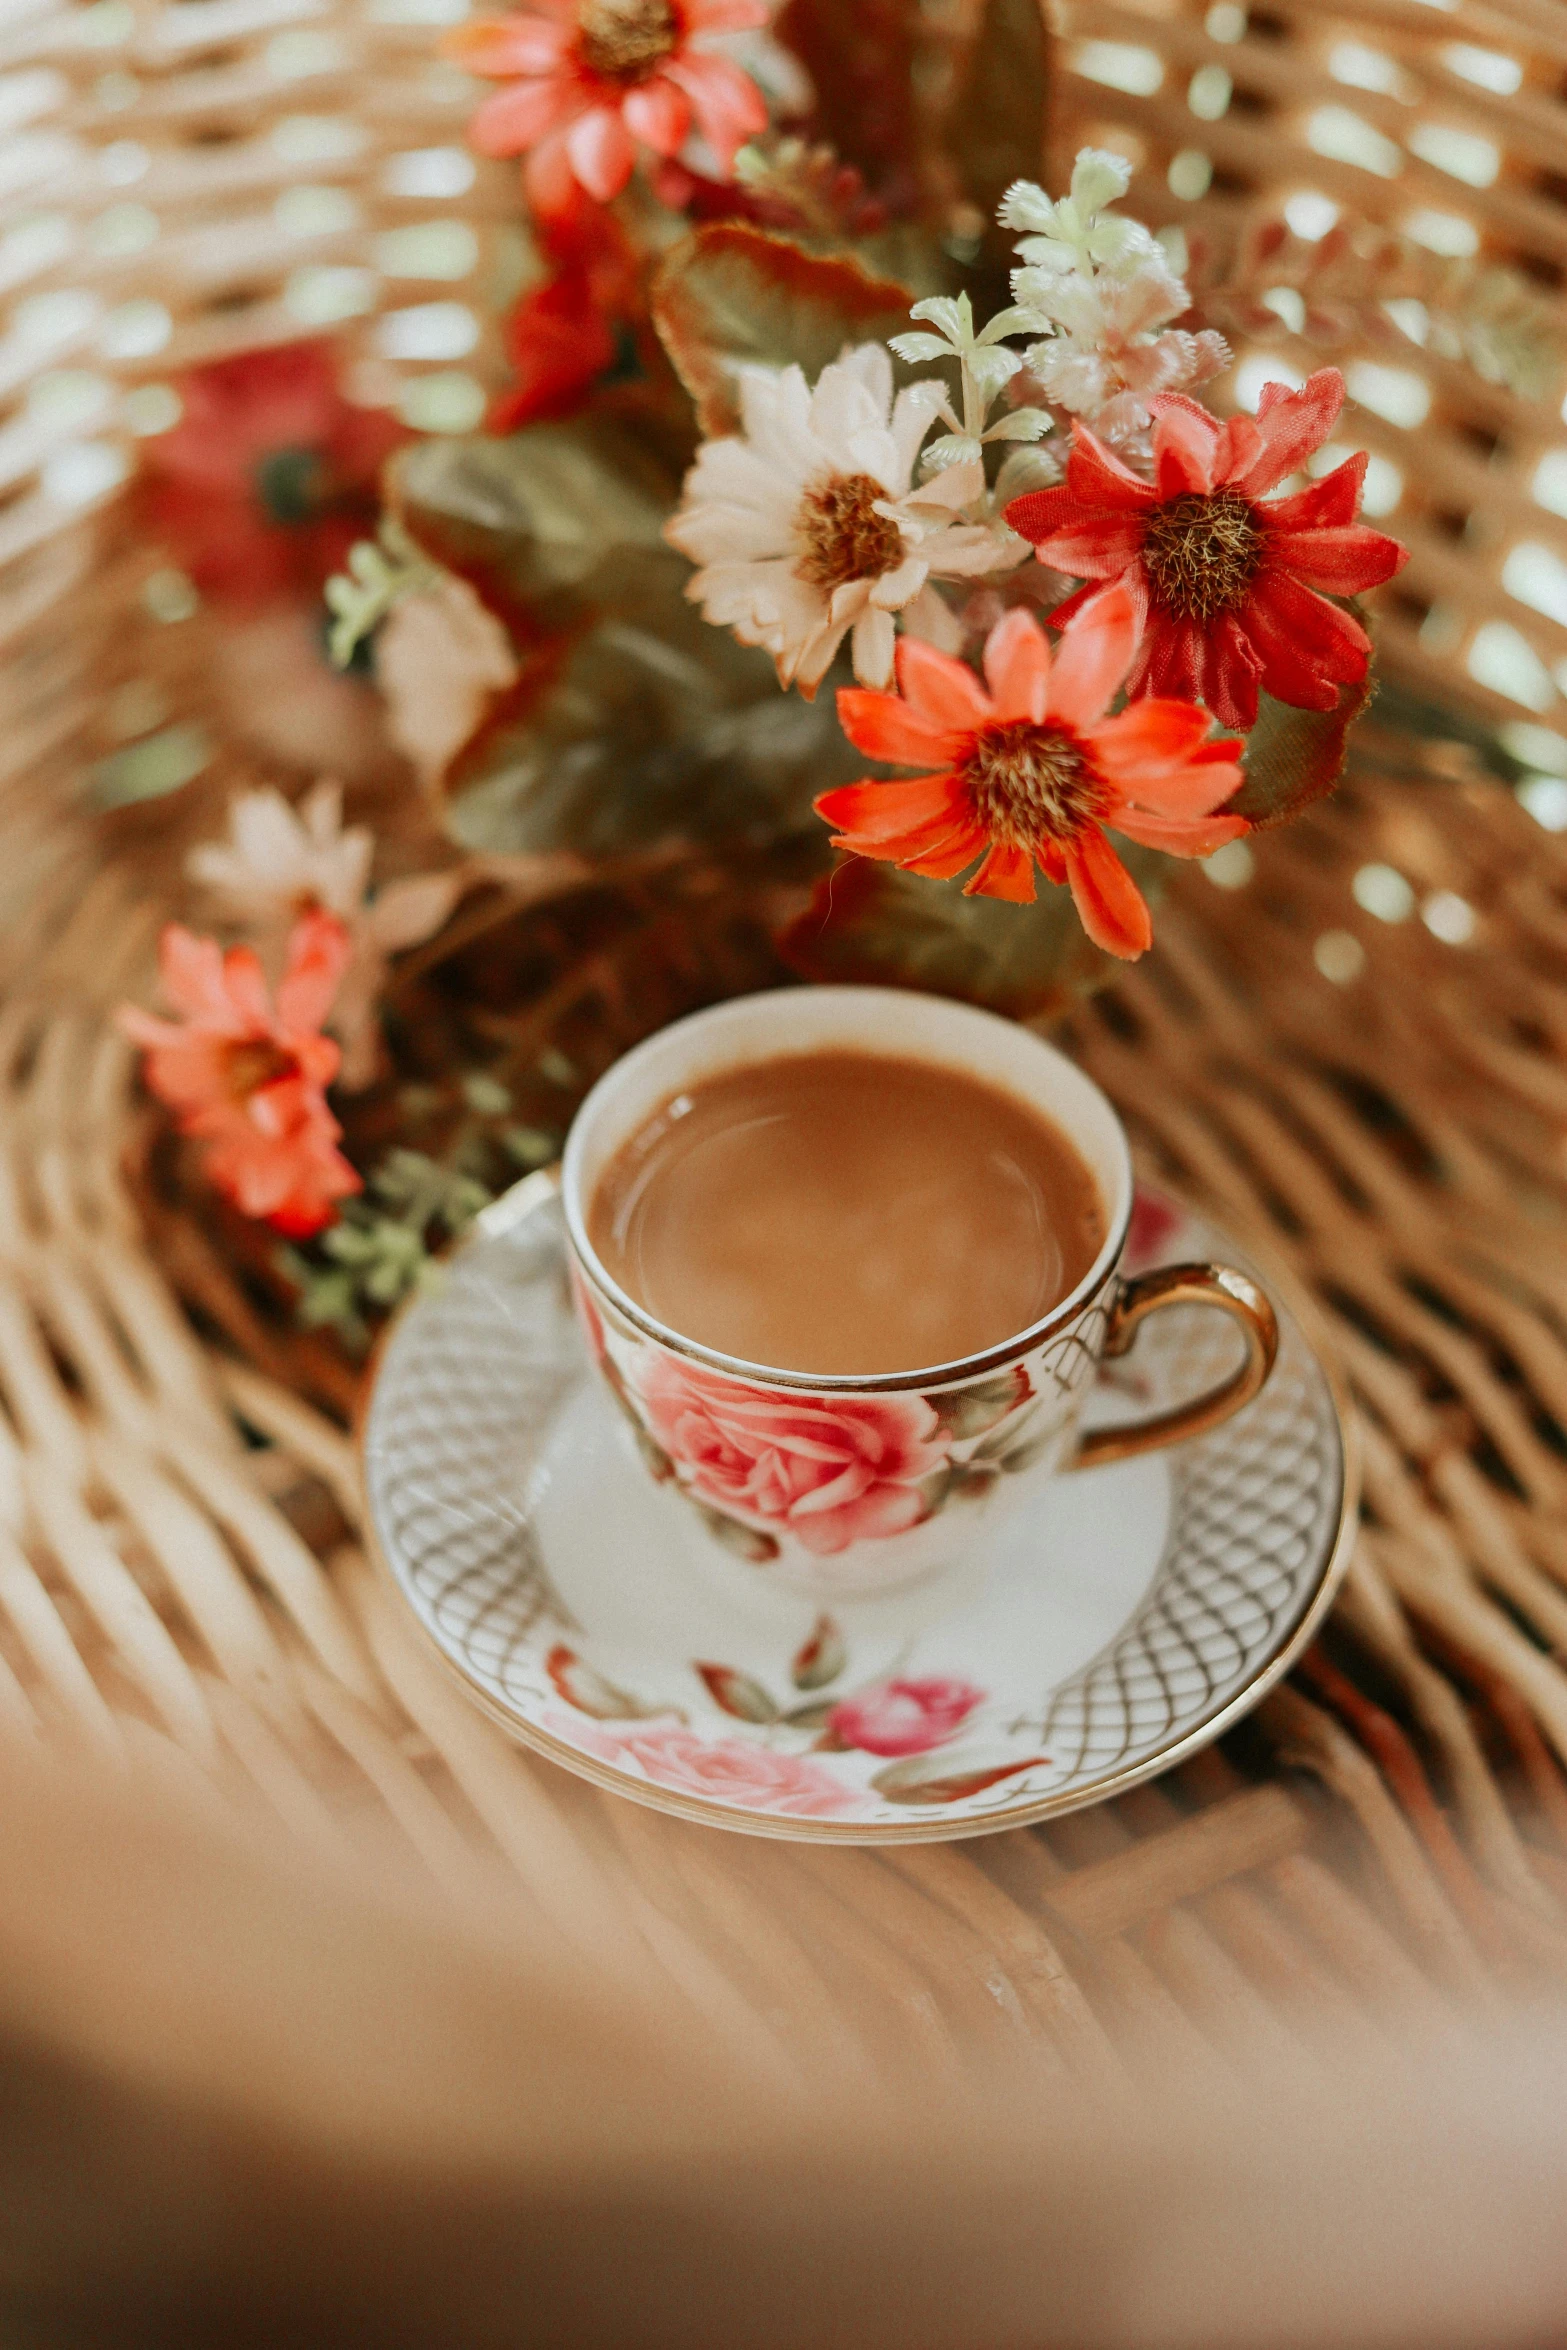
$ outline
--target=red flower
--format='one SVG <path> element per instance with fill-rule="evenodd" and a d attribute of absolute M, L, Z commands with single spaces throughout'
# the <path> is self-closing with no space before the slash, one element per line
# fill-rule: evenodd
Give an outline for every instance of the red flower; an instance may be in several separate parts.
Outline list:
<path fill-rule="evenodd" d="M 838 695 L 839 721 L 855 746 L 877 760 L 942 770 L 910 781 L 861 781 L 821 794 L 815 808 L 836 828 L 833 845 L 925 875 L 952 879 L 984 854 L 964 892 L 1032 903 L 1036 862 L 1051 882 L 1068 882 L 1089 937 L 1116 956 L 1136 957 L 1153 939 L 1146 903 L 1104 833 L 1106 824 L 1137 841 L 1181 856 L 1205 855 L 1248 829 L 1243 818 L 1215 813 L 1242 783 L 1233 739 L 1208 740 L 1208 714 L 1187 701 L 1149 700 L 1107 719 L 1104 714 L 1134 655 L 1138 626 L 1129 594 L 1110 595 L 1051 652 L 1044 631 L 1026 611 L 1013 608 L 991 632 L 983 653 L 988 695 L 967 665 L 907 636 L 897 644 L 897 670 L 902 696 L 845 688 Z"/>
<path fill-rule="evenodd" d="M 1008 507 L 1006 520 L 1034 543 L 1041 561 L 1089 582 L 1050 616 L 1057 625 L 1079 625 L 1110 580 L 1131 592 L 1142 641 L 1127 691 L 1204 701 L 1224 725 L 1245 729 L 1256 723 L 1259 684 L 1280 700 L 1309 709 L 1333 709 L 1341 685 L 1364 680 L 1371 650 L 1366 633 L 1351 615 L 1323 597 L 1352 595 L 1392 578 L 1408 557 L 1397 541 L 1355 522 L 1367 456 L 1361 452 L 1292 497 L 1270 501 L 1264 496 L 1325 442 L 1344 402 L 1344 379 L 1331 367 L 1315 373 L 1298 393 L 1276 383 L 1264 387 L 1256 418 L 1237 416 L 1222 424 L 1194 401 L 1172 394 L 1153 399 L 1155 480 L 1141 479 L 1079 423 L 1064 485 L 1024 496 Z"/>
<path fill-rule="evenodd" d="M 320 1032 L 351 954 L 347 930 L 336 918 L 316 910 L 300 918 L 289 939 L 286 971 L 271 1002 L 259 958 L 246 946 L 227 951 L 177 925 L 167 926 L 160 945 L 160 973 L 164 994 L 182 1017 L 177 1023 L 158 1019 L 130 1005 L 120 1008 L 120 1029 L 143 1048 L 146 1083 L 174 1112 L 181 1131 L 206 1143 L 207 1176 L 243 1212 L 293 1237 L 306 1237 L 334 1221 L 336 1200 L 361 1189 L 361 1178 L 335 1147 L 341 1132 L 323 1091 L 338 1071 L 339 1047 Z"/>
<path fill-rule="evenodd" d="M 181 420 L 147 445 L 144 474 L 148 526 L 169 542 L 198 586 L 207 594 L 254 603 L 292 593 L 314 598 L 356 539 L 373 533 L 379 509 L 377 481 L 384 458 L 408 436 L 386 413 L 352 405 L 340 395 L 331 348 L 318 341 L 251 351 L 201 367 L 180 378 Z"/>
<path fill-rule="evenodd" d="M 732 62 L 697 45 L 703 35 L 755 27 L 767 21 L 766 0 L 529 0 L 528 7 L 507 17 L 475 21 L 448 35 L 447 50 L 471 71 L 510 83 L 481 106 L 470 125 L 471 143 L 485 155 L 525 154 L 524 183 L 531 202 L 541 214 L 557 211 L 570 200 L 574 181 L 601 203 L 615 197 L 631 176 L 638 144 L 665 160 L 678 154 L 695 122 L 728 175 L 737 149 L 766 126 L 766 107 L 754 83 Z"/>
<path fill-rule="evenodd" d="M 532 422 L 560 417 L 574 410 L 599 377 L 613 365 L 619 352 L 615 322 L 631 313 L 637 293 L 637 260 L 631 242 L 616 218 L 573 188 L 564 208 L 541 218 L 539 242 L 555 273 L 525 296 L 506 325 L 506 344 L 518 381 L 494 403 L 488 422 L 492 432 L 511 433 Z"/>

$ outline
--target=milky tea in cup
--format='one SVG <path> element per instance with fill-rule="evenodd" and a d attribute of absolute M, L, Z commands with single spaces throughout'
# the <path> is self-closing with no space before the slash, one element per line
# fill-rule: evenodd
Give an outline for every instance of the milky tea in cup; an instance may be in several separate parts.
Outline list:
<path fill-rule="evenodd" d="M 1078 1285 L 1103 1245 L 1107 1214 L 1092 1172 L 1056 1123 L 1015 1094 L 929 1061 L 838 1049 L 772 1057 L 708 1076 L 676 1091 L 623 1143 L 600 1175 L 588 1208 L 588 1231 L 598 1258 L 619 1286 L 655 1319 L 709 1349 L 774 1369 L 817 1375 L 897 1374 L 986 1352 L 1042 1318 Z"/>

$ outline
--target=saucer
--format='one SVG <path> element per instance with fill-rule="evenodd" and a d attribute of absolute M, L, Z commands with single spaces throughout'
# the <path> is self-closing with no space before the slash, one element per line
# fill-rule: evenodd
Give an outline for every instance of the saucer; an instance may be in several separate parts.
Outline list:
<path fill-rule="evenodd" d="M 430 1640 L 485 1710 L 525 1744 L 603 1786 L 688 1819 L 765 1835 L 868 1844 L 949 1838 L 1013 1827 L 1100 1800 L 1164 1769 L 1227 1729 L 1277 1680 L 1320 1623 L 1347 1558 L 1356 1497 L 1339 1397 L 1284 1281 L 1263 1270 L 1282 1328 L 1277 1368 L 1259 1398 L 1219 1429 L 1179 1448 L 1053 1479 L 935 1582 L 829 1605 L 774 1585 L 703 1533 L 683 1499 L 650 1481 L 628 1428 L 592 1367 L 570 1303 L 560 1207 L 551 1176 L 533 1176 L 487 1210 L 440 1278 L 404 1310 L 385 1342 L 365 1423 L 364 1454 L 372 1528 L 383 1561 Z M 1240 1341 L 1221 1315 L 1185 1306 L 1154 1317 L 1127 1356 L 1103 1369 L 1088 1423 L 1155 1413 L 1222 1375 Z M 1164 1193 L 1140 1188 L 1126 1269 L 1202 1257 L 1257 1270 L 1224 1234 Z"/>

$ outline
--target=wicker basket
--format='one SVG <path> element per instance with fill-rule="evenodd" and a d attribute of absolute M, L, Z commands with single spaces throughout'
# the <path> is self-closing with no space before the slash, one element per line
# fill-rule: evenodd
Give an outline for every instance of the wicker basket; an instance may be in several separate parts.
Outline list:
<path fill-rule="evenodd" d="M 322 748 L 366 778 L 385 765 L 368 687 L 344 682 L 289 735 L 247 713 L 244 660 L 130 522 L 120 487 L 176 369 L 211 355 L 338 325 L 354 347 L 353 393 L 430 429 L 466 429 L 499 374 L 494 315 L 527 268 L 509 172 L 469 165 L 460 140 L 471 91 L 433 52 L 449 0 L 99 0 L 9 17 L 0 614 L 4 645 L 0 1249 L 0 1714 L 21 1734 L 92 1749 L 341 1851 L 375 1827 L 449 1888 L 486 1860 L 513 1884 L 521 1916 L 638 1950 L 665 1990 L 728 2030 L 744 2005 L 782 2034 L 849 2036 L 863 2061 L 946 2046 L 955 2026 L 1036 2060 L 1138 2035 L 1164 2048 L 1306 1996 L 1341 2023 L 1559 1975 L 1567 1949 L 1567 1154 L 1567 850 L 1541 824 L 1567 797 L 1567 465 L 1554 338 L 1567 240 L 1560 173 L 1567 32 L 1546 0 L 1368 0 L 1354 15 L 1155 0 L 1064 9 L 1053 99 L 1058 146 L 1093 140 L 1135 153 L 1140 209 L 1232 246 L 1280 204 L 1299 236 L 1260 291 L 1278 359 L 1304 367 L 1291 337 L 1334 206 L 1414 238 L 1388 261 L 1391 309 L 1344 332 L 1356 430 L 1381 458 L 1376 501 L 1413 550 L 1381 623 L 1392 677 L 1461 714 L 1436 747 L 1368 722 L 1352 782 L 1326 810 L 1174 889 L 1155 956 L 1073 1020 L 1069 1042 L 1124 1107 L 1149 1167 L 1290 1259 L 1324 1304 L 1363 1414 L 1368 1522 L 1330 1636 L 1239 1738 L 1157 1786 L 1050 1829 L 898 1854 L 748 1848 L 609 1801 L 513 1751 L 436 1675 L 364 1562 L 353 1447 L 293 1343 L 204 1237 L 176 1221 L 150 1238 L 124 1176 L 145 1129 L 109 1004 L 141 989 L 186 843 L 207 833 L 236 778 L 304 779 Z M 1480 765 L 1497 732 L 1525 804 Z"/>

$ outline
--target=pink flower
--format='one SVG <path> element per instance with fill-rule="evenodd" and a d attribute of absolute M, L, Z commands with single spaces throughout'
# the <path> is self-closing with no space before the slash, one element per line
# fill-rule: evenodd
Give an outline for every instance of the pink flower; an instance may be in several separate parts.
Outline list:
<path fill-rule="evenodd" d="M 127 1005 L 117 1015 L 122 1032 L 145 1049 L 144 1075 L 149 1088 L 174 1112 L 181 1131 L 205 1143 L 207 1176 L 241 1211 L 292 1237 L 307 1237 L 334 1220 L 336 1200 L 361 1188 L 361 1178 L 335 1147 L 342 1130 L 326 1102 L 325 1089 L 339 1069 L 339 1047 L 320 1033 L 352 951 L 344 924 L 331 915 L 315 910 L 298 920 L 288 941 L 287 966 L 272 1003 L 258 956 L 247 946 L 228 950 L 175 924 L 165 928 L 159 950 L 163 993 L 182 1018 L 167 1022 Z"/>
<path fill-rule="evenodd" d="M 639 144 L 663 160 L 676 156 L 696 123 L 728 178 L 738 148 L 767 126 L 767 108 L 752 80 L 733 61 L 702 46 L 703 38 L 765 24 L 766 0 L 532 0 L 529 6 L 505 17 L 476 20 L 448 36 L 447 51 L 472 71 L 508 85 L 483 103 L 470 124 L 470 142 L 484 155 L 527 154 L 523 180 L 530 200 L 542 215 L 561 211 L 571 200 L 574 182 L 601 203 L 610 201 L 629 180 Z"/>
<path fill-rule="evenodd" d="M 816 1556 L 834 1554 L 856 1540 L 887 1537 L 912 1527 L 929 1513 L 919 1482 L 944 1464 L 950 1440 L 929 1403 L 919 1396 L 829 1397 L 770 1392 L 688 1364 L 661 1348 L 648 1348 L 630 1374 L 649 1427 L 692 1493 L 723 1511 L 774 1531 L 787 1531 Z"/>
<path fill-rule="evenodd" d="M 976 1685 L 957 1678 L 895 1679 L 838 1702 L 828 1717 L 827 1727 L 843 1744 L 883 1756 L 913 1755 L 937 1746 L 953 1736 L 987 1693 Z"/>
<path fill-rule="evenodd" d="M 679 1720 L 586 1726 L 578 1716 L 547 1719 L 547 1723 L 580 1749 L 612 1764 L 635 1763 L 650 1781 L 669 1790 L 749 1808 L 804 1818 L 828 1818 L 856 1808 L 857 1797 L 819 1764 L 734 1738 L 707 1740 Z"/>

